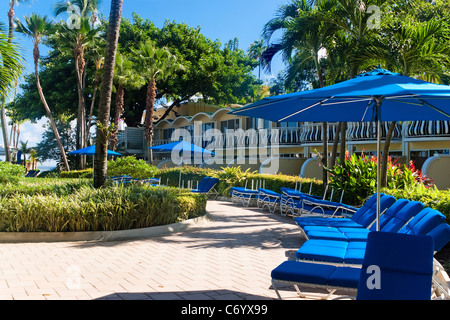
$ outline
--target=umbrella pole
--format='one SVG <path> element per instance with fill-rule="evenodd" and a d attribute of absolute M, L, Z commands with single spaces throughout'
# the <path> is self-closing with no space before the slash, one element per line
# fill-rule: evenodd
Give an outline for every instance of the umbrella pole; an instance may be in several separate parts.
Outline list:
<path fill-rule="evenodd" d="M 377 211 L 376 218 L 376 230 L 380 232 L 380 201 L 381 193 L 380 195 L 381 183 L 380 169 L 381 163 L 381 127 L 380 114 L 379 106 L 377 106 L 377 194 L 376 213 Z"/>

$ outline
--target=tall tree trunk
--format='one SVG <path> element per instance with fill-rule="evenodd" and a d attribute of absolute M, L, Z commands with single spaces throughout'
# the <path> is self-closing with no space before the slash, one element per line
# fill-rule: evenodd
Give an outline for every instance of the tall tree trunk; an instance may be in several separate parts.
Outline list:
<path fill-rule="evenodd" d="M 84 61 L 81 55 L 80 49 L 77 49 L 77 51 L 75 54 L 75 66 L 77 77 L 78 102 L 77 127 L 77 138 L 76 145 L 77 149 L 81 149 L 85 147 L 86 122 L 85 119 L 85 102 L 83 86 L 83 79 Z M 84 170 L 85 164 L 85 156 L 80 156 L 80 168 Z"/>
<path fill-rule="evenodd" d="M 10 162 L 12 161 L 11 157 L 10 144 L 8 137 L 7 128 L 6 111 L 5 106 L 6 103 L 4 95 L 1 95 L 1 102 L 0 119 L 2 130 L 3 138 L 5 153 L 5 161 Z M 13 21 L 15 13 L 14 8 L 14 1 L 10 0 L 10 8 L 8 12 L 9 30 L 9 43 L 12 43 L 14 25 Z"/>
<path fill-rule="evenodd" d="M 119 83 L 117 87 L 116 98 L 115 112 L 114 123 L 115 124 L 113 132 L 112 132 L 110 140 L 111 150 L 115 151 L 116 147 L 117 147 L 118 139 L 117 139 L 119 128 L 118 129 L 118 124 L 120 117 L 122 114 L 124 110 L 123 106 L 124 104 L 124 88 L 123 84 Z"/>
<path fill-rule="evenodd" d="M 322 166 L 323 166 L 322 170 L 323 176 L 323 184 L 324 190 L 326 189 L 328 182 L 328 172 L 326 169 L 328 166 L 328 123 L 326 122 L 322 122 L 322 131 L 323 149 Z M 324 87 L 324 82 L 323 78 L 322 69 L 318 60 L 318 56 L 316 53 L 315 58 L 316 64 L 316 68 L 318 72 L 318 77 L 319 83 L 321 88 Z"/>
<path fill-rule="evenodd" d="M 334 138 L 333 143 L 332 154 L 330 163 L 330 167 L 334 167 L 336 164 L 337 152 L 339 140 L 339 135 L 340 137 L 342 123 L 340 122 L 339 122 L 336 127 L 335 135 Z"/>
<path fill-rule="evenodd" d="M 346 150 L 346 136 L 347 126 L 347 122 L 342 122 L 341 127 L 341 135 L 340 154 L 340 163 L 343 164 L 345 160 Z"/>
<path fill-rule="evenodd" d="M 113 85 L 114 69 L 119 35 L 121 18 L 122 12 L 123 0 L 111 0 L 111 5 L 105 52 L 104 71 L 102 79 L 102 85 L 100 93 L 99 110 L 98 120 L 101 127 L 97 126 L 96 149 L 94 168 L 94 187 L 97 188 L 103 187 L 106 181 L 107 169 L 107 143 L 108 137 L 106 129 L 109 125 L 111 98 L 111 94 Z"/>
<path fill-rule="evenodd" d="M 94 81 L 94 85 L 92 99 L 90 107 L 89 115 L 87 123 L 87 135 L 85 142 L 87 146 L 88 143 L 88 139 L 90 131 L 92 124 L 93 113 L 94 109 L 97 92 L 98 91 L 99 77 L 97 73 L 96 73 Z"/>
<path fill-rule="evenodd" d="M 154 133 L 153 125 L 154 105 L 156 97 L 156 81 L 154 77 L 152 78 L 147 86 L 146 105 L 146 110 L 145 125 L 144 123 L 145 129 L 145 136 L 148 143 L 148 147 L 153 147 L 153 131 Z M 148 149 L 149 153 L 149 161 L 152 165 L 153 161 L 153 156 L 152 149 Z"/>
<path fill-rule="evenodd" d="M 68 162 L 64 148 L 61 142 L 61 140 L 49 107 L 47 103 L 40 83 L 38 69 L 38 65 L 39 53 L 38 44 L 35 45 L 33 52 L 35 69 L 35 73 L 36 83 L 39 95 L 42 103 L 43 103 L 46 113 L 51 125 L 60 150 L 63 163 L 66 171 L 70 171 Z"/>
<path fill-rule="evenodd" d="M 323 147 L 323 153 L 322 162 L 323 170 L 322 168 L 323 176 L 323 183 L 325 189 L 328 183 L 328 171 L 324 168 L 328 168 L 328 123 L 323 121 L 322 125 L 322 129 Z"/>
<path fill-rule="evenodd" d="M 387 185 L 387 167 L 389 154 L 389 150 L 394 130 L 396 125 L 396 121 L 392 121 L 390 124 L 385 140 L 384 149 L 383 148 L 381 167 L 381 187 L 386 187 Z"/>
<path fill-rule="evenodd" d="M 1 97 L 1 123 L 3 138 L 5 153 L 5 161 L 10 162 L 11 162 L 11 155 L 9 142 L 7 130 L 6 110 L 5 107 L 5 97 L 3 94 Z"/>

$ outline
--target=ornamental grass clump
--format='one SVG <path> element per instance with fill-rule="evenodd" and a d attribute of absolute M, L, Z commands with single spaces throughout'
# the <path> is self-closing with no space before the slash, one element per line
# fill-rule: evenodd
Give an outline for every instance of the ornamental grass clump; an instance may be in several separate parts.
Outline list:
<path fill-rule="evenodd" d="M 92 188 L 92 182 L 81 179 L 77 184 L 74 180 L 59 179 L 48 179 L 54 181 L 55 185 L 49 183 L 42 183 L 41 188 L 35 187 L 22 188 L 16 185 L 17 190 L 14 191 L 12 186 L 8 187 L 8 192 L 2 194 L 0 201 L 0 232 L 42 232 L 110 231 L 142 228 L 173 223 L 200 216 L 206 212 L 206 195 L 193 194 L 188 191 L 174 188 L 162 187 L 153 187 L 149 185 L 114 185 L 99 189 Z"/>

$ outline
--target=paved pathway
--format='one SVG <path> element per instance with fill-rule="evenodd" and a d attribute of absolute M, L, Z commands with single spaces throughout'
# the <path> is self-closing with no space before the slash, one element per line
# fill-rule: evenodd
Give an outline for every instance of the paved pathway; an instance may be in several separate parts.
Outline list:
<path fill-rule="evenodd" d="M 125 241 L 99 242 L 21 243 L 0 243 L 0 299 L 63 299 L 67 300 L 116 299 L 152 299 L 221 300 L 275 299 L 276 295 L 271 286 L 270 275 L 271 270 L 288 258 L 292 258 L 304 240 L 292 218 L 252 208 L 244 208 L 228 202 L 209 200 L 207 208 L 213 219 L 207 224 L 198 229 L 152 238 Z"/>

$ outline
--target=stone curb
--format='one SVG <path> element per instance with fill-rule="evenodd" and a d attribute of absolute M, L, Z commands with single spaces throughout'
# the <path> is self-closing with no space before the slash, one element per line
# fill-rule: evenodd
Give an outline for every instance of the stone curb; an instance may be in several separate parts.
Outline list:
<path fill-rule="evenodd" d="M 39 242 L 60 242 L 83 241 L 117 241 L 153 237 L 166 235 L 182 231 L 192 230 L 206 225 L 213 220 L 212 216 L 208 213 L 204 215 L 193 219 L 167 225 L 128 230 L 110 231 L 67 232 L 0 232 L 0 243 L 16 243 Z"/>

